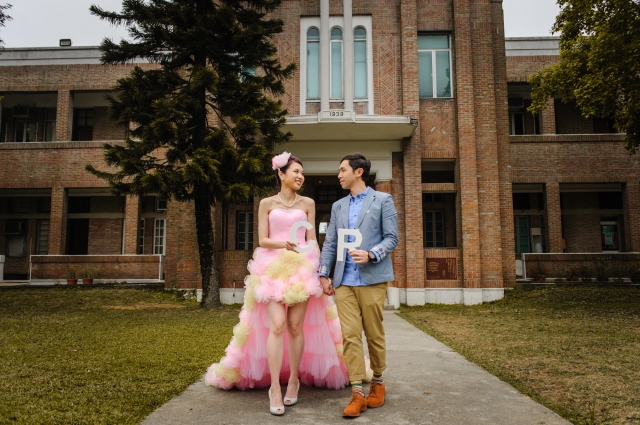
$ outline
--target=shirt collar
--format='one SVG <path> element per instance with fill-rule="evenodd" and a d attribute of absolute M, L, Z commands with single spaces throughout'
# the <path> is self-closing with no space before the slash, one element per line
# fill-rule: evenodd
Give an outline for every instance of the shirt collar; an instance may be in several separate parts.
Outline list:
<path fill-rule="evenodd" d="M 354 196 L 350 194 L 350 202 L 356 202 L 356 201 L 364 199 L 367 195 L 369 191 L 370 188 L 367 186 L 365 190 L 359 194 L 354 197 Z"/>

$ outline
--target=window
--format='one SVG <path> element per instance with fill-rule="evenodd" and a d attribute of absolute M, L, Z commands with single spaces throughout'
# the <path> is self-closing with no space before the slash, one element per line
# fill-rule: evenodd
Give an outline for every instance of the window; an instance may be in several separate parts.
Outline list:
<path fill-rule="evenodd" d="M 432 202 L 444 202 L 444 194 L 440 193 L 424 193 L 423 196 L 423 203 Z"/>
<path fill-rule="evenodd" d="M 443 211 L 424 211 L 424 218 L 425 226 L 424 224 L 425 234 L 424 243 L 425 247 L 445 247 L 445 236 L 444 215 Z"/>
<path fill-rule="evenodd" d="M 529 230 L 529 217 L 525 216 L 515 216 L 515 246 L 517 254 L 526 253 L 530 253 Z"/>
<path fill-rule="evenodd" d="M 331 204 L 346 195 L 346 191 L 342 189 L 339 185 L 331 186 L 316 186 L 315 189 L 314 199 L 316 203 L 323 204 Z"/>
<path fill-rule="evenodd" d="M 13 214 L 25 214 L 30 212 L 31 198 L 25 197 L 16 197 L 14 198 L 10 198 L 9 212 Z"/>
<path fill-rule="evenodd" d="M 620 251 L 619 235 L 618 230 L 618 223 L 617 218 L 613 217 L 601 217 L 601 239 L 602 251 Z"/>
<path fill-rule="evenodd" d="M 331 31 L 330 49 L 331 53 L 331 78 L 330 86 L 331 88 L 331 99 L 343 99 L 343 93 L 342 61 L 343 51 L 343 36 L 341 28 L 333 28 Z"/>
<path fill-rule="evenodd" d="M 367 98 L 367 58 L 366 29 L 359 27 L 354 30 L 354 98 L 359 99 Z"/>
<path fill-rule="evenodd" d="M 74 112 L 74 135 L 73 139 L 76 141 L 90 141 L 93 139 L 94 109 L 76 109 Z"/>
<path fill-rule="evenodd" d="M 50 224 L 50 220 L 38 220 L 37 225 L 37 232 L 36 255 L 48 255 L 49 228 Z"/>
<path fill-rule="evenodd" d="M 15 126 L 15 133 L 14 142 L 19 143 L 34 142 L 36 141 L 37 125 L 36 121 L 16 121 Z"/>
<path fill-rule="evenodd" d="M 42 136 L 44 141 L 55 141 L 55 130 L 56 108 L 46 108 L 45 113 L 44 127 L 44 131 Z"/>
<path fill-rule="evenodd" d="M 420 98 L 445 98 L 452 97 L 451 72 L 450 37 L 447 35 L 418 35 L 418 42 L 419 78 L 419 94 Z"/>
<path fill-rule="evenodd" d="M 165 231 L 166 219 L 154 219 L 154 255 L 164 255 L 165 253 L 166 242 Z"/>
<path fill-rule="evenodd" d="M 253 250 L 253 219 L 254 215 L 253 212 L 239 211 L 237 214 L 237 227 L 236 250 Z"/>
<path fill-rule="evenodd" d="M 319 48 L 320 34 L 318 28 L 310 28 L 307 32 L 307 99 L 320 99 L 320 67 Z"/>
<path fill-rule="evenodd" d="M 26 257 L 27 237 L 27 220 L 7 220 L 5 223 L 4 233 L 6 243 L 5 250 L 7 257 Z"/>
<path fill-rule="evenodd" d="M 145 225 L 145 219 L 141 219 L 139 223 L 138 238 L 138 254 L 141 254 L 140 255 L 144 254 L 144 245 Z"/>
<path fill-rule="evenodd" d="M 598 201 L 599 209 L 623 209 L 623 201 L 621 192 L 598 192 Z"/>

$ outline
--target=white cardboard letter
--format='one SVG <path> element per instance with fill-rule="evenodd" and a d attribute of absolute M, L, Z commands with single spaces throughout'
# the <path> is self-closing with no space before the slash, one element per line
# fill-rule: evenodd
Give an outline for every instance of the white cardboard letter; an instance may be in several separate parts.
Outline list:
<path fill-rule="evenodd" d="M 345 261 L 345 249 L 353 249 L 357 248 L 361 245 L 362 241 L 362 236 L 359 229 L 338 229 L 337 261 Z M 347 236 L 355 236 L 355 242 L 347 242 L 346 239 Z"/>
<path fill-rule="evenodd" d="M 310 231 L 313 227 L 309 222 L 303 221 L 298 222 L 294 223 L 290 230 L 290 240 L 298 244 L 295 248 L 296 251 L 300 253 L 305 253 L 310 251 L 315 248 L 316 240 L 309 240 L 307 247 L 301 247 L 299 242 L 297 239 L 297 232 L 298 228 L 303 227 Z"/>

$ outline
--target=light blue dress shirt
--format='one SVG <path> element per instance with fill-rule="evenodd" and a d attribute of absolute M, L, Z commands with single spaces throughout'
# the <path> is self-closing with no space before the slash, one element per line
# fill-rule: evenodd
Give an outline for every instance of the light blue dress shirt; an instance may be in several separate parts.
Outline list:
<path fill-rule="evenodd" d="M 358 270 L 358 266 L 353 259 L 347 252 L 346 255 L 344 272 L 342 280 L 342 285 L 349 286 L 365 286 L 370 284 L 362 279 Z M 354 197 L 350 195 L 349 211 L 348 216 L 348 223 L 349 229 L 355 229 L 357 224 L 357 220 L 366 197 L 369 191 L 369 186 L 364 191 Z M 354 242 L 356 237 L 352 235 L 347 235 L 347 242 Z M 380 260 L 378 252 L 373 251 L 377 259 L 373 262 L 377 262 Z"/>

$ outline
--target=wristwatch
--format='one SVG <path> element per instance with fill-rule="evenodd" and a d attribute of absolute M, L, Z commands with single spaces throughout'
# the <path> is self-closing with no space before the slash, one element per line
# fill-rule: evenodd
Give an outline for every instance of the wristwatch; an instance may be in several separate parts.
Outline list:
<path fill-rule="evenodd" d="M 368 256 L 369 262 L 372 262 L 376 260 L 376 256 L 375 255 L 372 251 L 368 251 Z"/>

